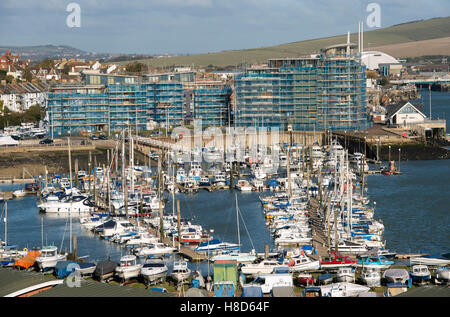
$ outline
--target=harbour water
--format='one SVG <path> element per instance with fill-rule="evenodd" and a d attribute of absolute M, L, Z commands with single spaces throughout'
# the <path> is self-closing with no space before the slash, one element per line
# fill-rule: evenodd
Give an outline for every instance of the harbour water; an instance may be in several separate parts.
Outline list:
<path fill-rule="evenodd" d="M 423 249 L 436 253 L 447 252 L 450 239 L 449 218 L 450 192 L 450 160 L 440 161 L 410 161 L 401 163 L 402 176 L 371 175 L 367 177 L 367 184 L 369 199 L 376 202 L 375 219 L 382 219 L 385 226 L 384 238 L 387 242 L 387 248 L 402 253 L 416 253 Z M 244 193 L 227 190 L 210 192 L 202 190 L 197 194 L 176 194 L 175 199 L 180 199 L 181 217 L 190 219 L 193 223 L 202 225 L 207 230 L 214 229 L 213 236 L 227 242 L 237 242 L 237 229 L 235 195 L 237 195 L 239 208 L 245 223 L 240 218 L 240 235 L 243 251 L 249 251 L 253 248 L 262 253 L 266 242 L 273 248 L 273 241 L 266 227 L 263 211 L 258 198 L 261 193 Z M 39 247 L 43 244 L 53 244 L 63 249 L 69 249 L 69 218 L 37 213 L 37 196 L 30 196 L 8 201 L 8 243 L 23 248 Z M 80 227 L 78 218 L 73 218 L 73 232 L 77 234 L 78 256 L 88 256 L 88 261 L 100 261 L 108 257 L 117 260 L 128 251 L 115 244 L 102 240 Z M 442 117 L 450 118 L 450 94 L 433 92 L 433 113 L 442 113 Z M 0 185 L 0 191 L 8 191 L 22 188 L 22 183 L 12 185 Z M 172 213 L 172 203 L 170 195 L 165 212 Z M 4 240 L 4 222 L 0 229 L 1 239 Z M 4 204 L 0 204 L 2 220 L 4 216 Z M 423 101 L 428 100 L 427 91 L 423 91 Z M 427 108 L 426 101 L 423 108 Z"/>

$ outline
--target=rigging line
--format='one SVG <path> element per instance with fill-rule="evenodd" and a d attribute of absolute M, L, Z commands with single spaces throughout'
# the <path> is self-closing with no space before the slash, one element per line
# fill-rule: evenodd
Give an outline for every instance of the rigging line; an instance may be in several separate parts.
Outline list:
<path fill-rule="evenodd" d="M 250 241 L 252 246 L 252 249 L 255 249 L 254 245 L 248 230 L 242 215 L 242 213 L 241 213 L 239 208 L 237 208 L 238 214 L 240 215 L 240 219 L 241 218 L 244 225 L 244 229 L 245 228 Z"/>
<path fill-rule="evenodd" d="M 60 253 L 62 250 L 63 244 L 65 236 L 67 229 L 68 221 L 68 217 L 66 217 L 66 222 L 64 231 L 62 239 L 60 249 Z"/>

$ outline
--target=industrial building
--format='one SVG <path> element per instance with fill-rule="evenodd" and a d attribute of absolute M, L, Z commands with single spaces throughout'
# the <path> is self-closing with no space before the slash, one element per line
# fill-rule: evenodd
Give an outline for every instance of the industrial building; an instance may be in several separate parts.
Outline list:
<path fill-rule="evenodd" d="M 236 75 L 234 80 L 235 98 L 234 102 L 236 109 L 234 120 L 236 126 L 245 127 L 278 127 L 282 130 L 311 131 L 340 130 L 360 130 L 367 129 L 370 125 L 366 110 L 366 80 L 365 73 L 366 69 L 361 63 L 360 53 L 353 53 L 354 44 L 349 43 L 341 45 L 336 45 L 323 49 L 321 54 L 302 58 L 270 59 L 268 67 L 257 69 L 248 69 L 245 73 Z"/>

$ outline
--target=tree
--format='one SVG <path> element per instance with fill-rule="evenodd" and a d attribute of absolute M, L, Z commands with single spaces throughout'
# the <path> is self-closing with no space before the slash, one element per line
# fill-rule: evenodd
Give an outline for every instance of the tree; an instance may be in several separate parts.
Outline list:
<path fill-rule="evenodd" d="M 7 75 L 6 78 L 6 82 L 8 83 L 12 83 L 14 79 L 15 78 L 11 75 Z"/>
<path fill-rule="evenodd" d="M 384 87 L 389 85 L 390 83 L 388 78 L 384 77 L 382 77 L 380 81 L 380 85 Z"/>
<path fill-rule="evenodd" d="M 133 62 L 126 65 L 125 70 L 128 72 L 138 73 L 143 72 L 148 70 L 148 66 L 145 64 L 137 62 Z"/>
<path fill-rule="evenodd" d="M 24 71 L 23 77 L 26 81 L 31 82 L 32 80 L 32 74 L 31 72 L 27 67 Z"/>

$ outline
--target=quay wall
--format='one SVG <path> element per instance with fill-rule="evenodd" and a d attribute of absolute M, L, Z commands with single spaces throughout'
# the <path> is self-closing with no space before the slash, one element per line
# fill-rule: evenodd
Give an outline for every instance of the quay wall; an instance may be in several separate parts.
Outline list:
<path fill-rule="evenodd" d="M 69 169 L 68 151 L 50 151 L 46 152 L 42 151 L 36 151 L 34 152 L 8 152 L 4 153 L 0 152 L 0 179 L 6 180 L 35 177 L 40 175 L 45 177 L 45 171 L 46 167 L 49 174 L 62 173 L 68 173 Z M 75 165 L 75 161 L 78 160 L 78 169 L 88 171 L 89 152 L 91 152 L 93 166 L 95 159 L 98 166 L 106 165 L 107 159 L 107 149 L 97 149 L 99 148 L 89 151 L 72 151 L 72 170 L 74 171 Z"/>

